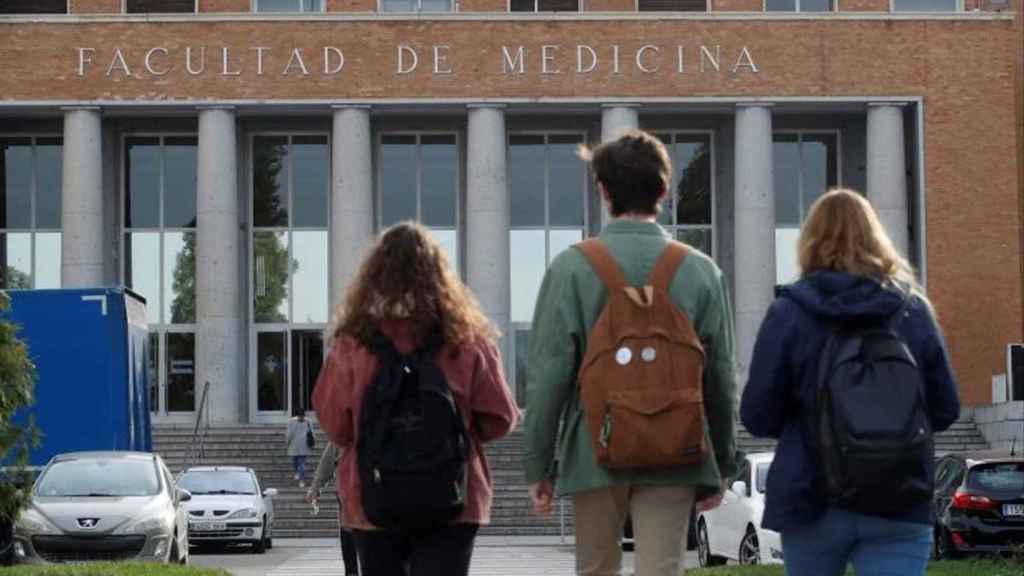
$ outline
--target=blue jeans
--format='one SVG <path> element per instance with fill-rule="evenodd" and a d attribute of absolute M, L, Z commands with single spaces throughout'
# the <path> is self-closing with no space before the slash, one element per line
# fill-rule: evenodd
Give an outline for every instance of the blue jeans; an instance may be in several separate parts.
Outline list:
<path fill-rule="evenodd" d="M 300 481 L 304 481 L 306 456 L 304 455 L 299 455 L 297 456 L 292 456 L 292 461 L 293 469 L 298 476 Z"/>
<path fill-rule="evenodd" d="M 923 576 L 929 558 L 932 539 L 932 526 L 862 515 L 830 508 L 822 517 L 810 525 L 781 532 L 786 576 L 842 576 L 848 563 L 853 563 L 856 576 Z"/>

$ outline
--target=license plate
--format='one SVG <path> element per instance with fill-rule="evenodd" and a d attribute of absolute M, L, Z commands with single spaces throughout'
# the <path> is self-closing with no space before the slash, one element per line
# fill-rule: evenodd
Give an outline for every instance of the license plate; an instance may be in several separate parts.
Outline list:
<path fill-rule="evenodd" d="M 1005 504 L 1003 507 L 1003 516 L 1024 516 L 1024 504 Z"/>
<path fill-rule="evenodd" d="M 222 522 L 194 522 L 190 524 L 190 530 L 199 532 L 216 531 L 222 531 L 226 530 L 226 523 Z"/>

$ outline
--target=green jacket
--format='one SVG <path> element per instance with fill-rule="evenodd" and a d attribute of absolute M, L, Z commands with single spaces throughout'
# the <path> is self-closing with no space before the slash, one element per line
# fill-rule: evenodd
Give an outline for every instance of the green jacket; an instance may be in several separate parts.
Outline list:
<path fill-rule="evenodd" d="M 723 275 L 711 259 L 692 248 L 669 286 L 672 299 L 687 314 L 705 348 L 704 396 L 707 424 L 706 434 L 714 450 L 714 457 L 700 465 L 656 470 L 609 471 L 595 463 L 577 391 L 577 375 L 589 332 L 603 308 L 608 292 L 581 252 L 570 248 L 556 257 L 547 272 L 539 293 L 529 340 L 529 358 L 526 370 L 527 407 L 524 423 L 526 480 L 531 483 L 555 476 L 557 494 L 567 494 L 619 484 L 648 485 L 694 485 L 702 494 L 718 490 L 722 478 L 736 476 L 735 418 L 736 398 L 732 319 Z M 655 223 L 618 220 L 607 225 L 600 235 L 629 283 L 642 286 L 670 236 Z M 558 469 L 554 471 L 556 444 Z"/>

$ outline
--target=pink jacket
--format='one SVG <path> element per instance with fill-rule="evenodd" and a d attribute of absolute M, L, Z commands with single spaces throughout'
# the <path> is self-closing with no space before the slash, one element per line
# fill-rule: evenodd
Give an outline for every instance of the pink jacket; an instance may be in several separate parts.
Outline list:
<path fill-rule="evenodd" d="M 468 482 L 466 507 L 455 523 L 487 524 L 490 520 L 492 490 L 490 472 L 481 444 L 502 437 L 513 429 L 518 417 L 518 412 L 505 381 L 499 352 L 491 342 L 481 341 L 458 346 L 445 345 L 438 354 L 437 362 L 445 375 L 471 438 L 468 466 Z M 377 357 L 352 337 L 342 336 L 336 340 L 323 366 L 314 390 L 313 403 L 320 425 L 330 440 L 343 449 L 337 468 L 337 484 L 340 498 L 344 501 L 342 523 L 346 528 L 375 529 L 366 518 L 362 508 L 357 463 L 357 451 L 353 449 L 358 441 L 358 424 L 363 395 L 376 373 Z M 409 353 L 416 349 L 408 321 L 388 321 L 379 327 L 401 353 Z"/>

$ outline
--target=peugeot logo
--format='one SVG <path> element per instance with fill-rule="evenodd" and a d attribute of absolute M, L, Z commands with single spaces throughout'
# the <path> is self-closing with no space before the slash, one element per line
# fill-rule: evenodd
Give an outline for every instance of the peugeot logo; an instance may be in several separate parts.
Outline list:
<path fill-rule="evenodd" d="M 99 518 L 78 518 L 78 524 L 81 528 L 86 529 L 92 529 L 96 527 L 99 521 Z"/>

